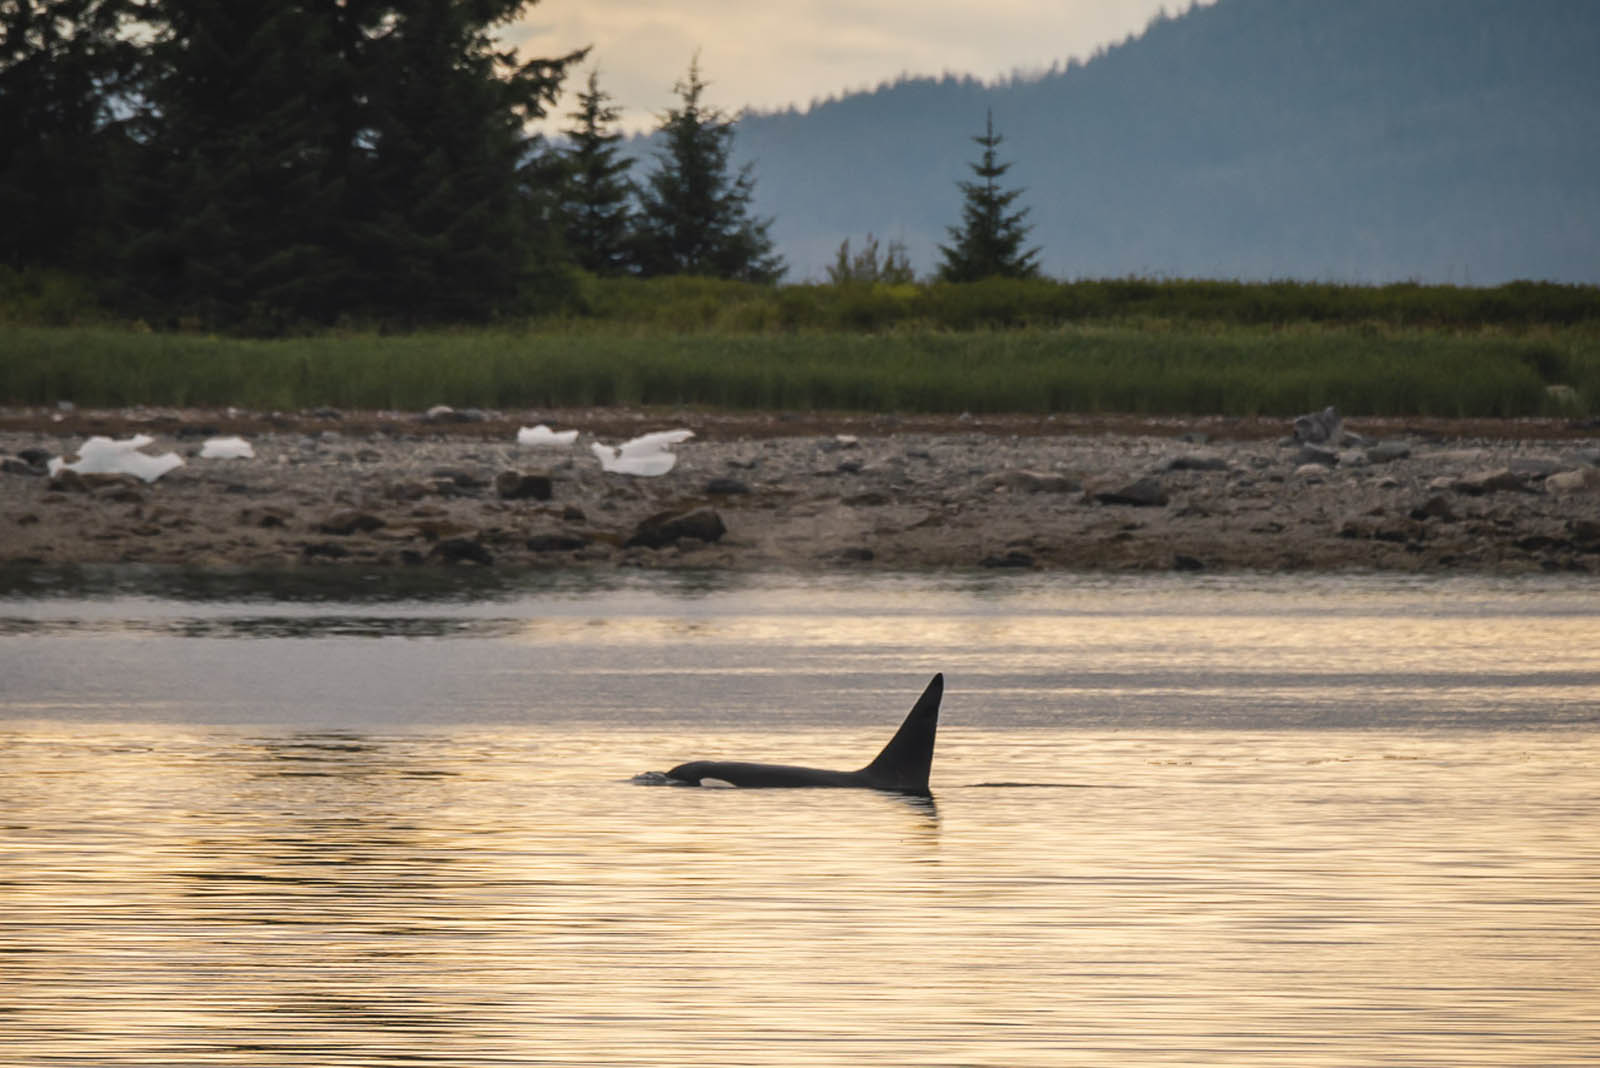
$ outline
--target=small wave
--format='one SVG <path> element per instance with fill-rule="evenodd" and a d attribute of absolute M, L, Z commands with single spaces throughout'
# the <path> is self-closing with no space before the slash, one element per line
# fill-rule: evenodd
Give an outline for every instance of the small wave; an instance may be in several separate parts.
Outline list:
<path fill-rule="evenodd" d="M 1126 789 L 1131 787 L 1108 784 L 1073 783 L 1029 782 L 984 782 L 970 785 L 966 788 L 992 788 L 1045 789 L 1049 788 L 1072 789 Z"/>

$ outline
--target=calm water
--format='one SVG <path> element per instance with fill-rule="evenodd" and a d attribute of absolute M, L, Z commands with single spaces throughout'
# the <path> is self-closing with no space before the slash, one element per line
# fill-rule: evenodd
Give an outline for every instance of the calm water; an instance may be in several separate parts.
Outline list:
<path fill-rule="evenodd" d="M 472 587 L 261 585 L 248 577 L 111 571 L 0 577 L 0 1063 L 23 1065 L 525 1065 L 1600 1064 L 1600 584 L 1560 578 L 1513 581 L 1237 578 L 647 579 L 609 584 L 481 576 Z M 948 682 L 931 805 L 869 792 L 647 788 L 629 778 L 694 757 L 743 757 L 852 768 L 872 756 L 936 669 Z"/>

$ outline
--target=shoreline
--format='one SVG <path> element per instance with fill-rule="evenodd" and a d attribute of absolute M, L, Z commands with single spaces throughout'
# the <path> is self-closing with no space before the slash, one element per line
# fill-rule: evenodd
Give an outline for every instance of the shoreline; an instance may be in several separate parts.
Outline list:
<path fill-rule="evenodd" d="M 271 569 L 351 565 L 365 567 L 694 568 L 736 571 L 1002 569 L 1063 571 L 1184 570 L 1466 572 L 1600 571 L 1600 428 L 1557 420 L 1348 419 L 1343 440 L 1323 447 L 1294 442 L 1290 420 L 1130 416 L 906 416 L 587 409 L 528 413 L 313 411 L 0 409 L 0 565 L 135 563 Z M 134 432 L 156 438 L 148 453 L 177 452 L 186 463 L 149 484 L 126 475 L 47 476 L 35 460 L 71 453 L 91 434 L 123 438 Z M 677 426 L 694 430 L 668 475 L 639 477 L 604 472 L 589 447 Z M 536 423 L 581 431 L 576 446 L 519 447 L 515 430 Z M 254 459 L 199 459 L 203 439 L 234 434 L 252 442 Z"/>

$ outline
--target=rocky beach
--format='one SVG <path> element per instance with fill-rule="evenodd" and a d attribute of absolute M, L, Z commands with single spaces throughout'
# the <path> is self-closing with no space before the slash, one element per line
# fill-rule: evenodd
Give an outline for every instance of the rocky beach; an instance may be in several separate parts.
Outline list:
<path fill-rule="evenodd" d="M 137 563 L 274 569 L 311 566 L 790 569 L 1094 569 L 1479 571 L 1600 570 L 1600 426 L 1556 420 L 1351 419 L 1323 427 L 1301 420 L 1107 416 L 896 416 L 619 410 L 258 413 L 235 410 L 81 409 L 0 409 L 0 565 Z M 176 453 L 182 464 L 154 479 L 62 469 L 91 435 L 123 440 L 138 433 L 154 439 L 144 454 Z M 605 471 L 592 448 L 675 427 L 693 431 L 667 474 L 649 477 Z M 572 445 L 519 446 L 518 429 L 537 424 L 580 433 Z M 236 434 L 251 445 L 250 458 L 201 458 L 203 441 Z"/>

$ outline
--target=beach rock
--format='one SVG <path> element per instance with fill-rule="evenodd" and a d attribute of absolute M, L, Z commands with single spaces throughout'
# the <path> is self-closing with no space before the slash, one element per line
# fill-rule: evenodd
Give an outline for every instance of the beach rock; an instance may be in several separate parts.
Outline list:
<path fill-rule="evenodd" d="M 1165 466 L 1166 471 L 1225 471 L 1229 469 L 1229 463 L 1223 457 L 1189 454 L 1179 456 L 1169 460 Z"/>
<path fill-rule="evenodd" d="M 1001 554 L 992 555 L 984 558 L 980 561 L 980 566 L 988 568 L 1033 568 L 1036 562 L 1033 556 L 1026 552 L 1019 550 L 1013 549 Z"/>
<path fill-rule="evenodd" d="M 1544 479 L 1544 486 L 1548 492 L 1561 496 L 1592 490 L 1600 489 L 1600 468 L 1585 467 L 1574 470 L 1555 473 Z"/>
<path fill-rule="evenodd" d="M 1081 487 L 1079 481 L 1067 475 L 1051 472 L 1039 472 L 1024 470 L 1009 471 L 1000 477 L 1000 482 L 1012 493 L 1067 493 L 1080 491 Z"/>
<path fill-rule="evenodd" d="M 737 479 L 726 477 L 716 477 L 708 481 L 705 491 L 708 495 L 736 495 L 747 494 L 751 492 L 750 487 L 745 483 Z"/>
<path fill-rule="evenodd" d="M 42 477 L 48 474 L 47 468 L 41 464 L 32 464 L 20 458 L 14 457 L 7 457 L 0 461 L 0 473 L 34 477 Z"/>
<path fill-rule="evenodd" d="M 1409 458 L 1411 454 L 1410 446 L 1406 442 L 1388 441 L 1383 441 L 1369 447 L 1365 450 L 1366 461 L 1373 464 L 1383 464 Z"/>
<path fill-rule="evenodd" d="M 1565 470 L 1569 467 L 1553 457 L 1520 457 L 1509 460 L 1508 468 L 1512 473 L 1527 479 L 1538 481 Z"/>
<path fill-rule="evenodd" d="M 1409 512 L 1409 516 L 1414 520 L 1421 521 L 1429 519 L 1436 519 L 1446 522 L 1453 522 L 1457 518 L 1447 498 L 1441 494 L 1435 494 Z"/>
<path fill-rule="evenodd" d="M 1340 441 L 1342 430 L 1342 419 L 1334 406 L 1329 406 L 1322 411 L 1299 416 L 1294 421 L 1294 438 L 1297 442 L 1313 444 L 1331 443 L 1336 444 Z"/>
<path fill-rule="evenodd" d="M 48 487 L 50 491 L 72 493 L 88 493 L 90 488 L 85 477 L 77 472 L 69 469 L 63 468 L 50 477 Z"/>
<path fill-rule="evenodd" d="M 432 479 L 448 482 L 460 489 L 469 490 L 476 490 L 484 487 L 488 484 L 486 479 L 472 472 L 458 468 L 435 468 L 431 473 Z"/>
<path fill-rule="evenodd" d="M 49 450 L 37 447 L 26 447 L 16 451 L 16 456 L 25 462 L 35 466 L 45 467 L 54 454 Z"/>
<path fill-rule="evenodd" d="M 302 556 L 308 560 L 320 558 L 333 559 L 340 559 L 349 555 L 349 550 L 343 546 L 330 542 L 313 542 L 302 545 Z"/>
<path fill-rule="evenodd" d="M 537 473 L 525 473 L 512 470 L 499 472 L 495 479 L 495 488 L 498 496 L 503 499 L 514 500 L 528 499 L 549 500 L 552 495 L 552 481 L 549 475 Z"/>
<path fill-rule="evenodd" d="M 1173 570 L 1180 571 L 1200 571 L 1205 569 L 1205 564 L 1199 558 L 1181 553 L 1175 553 L 1173 559 Z"/>
<path fill-rule="evenodd" d="M 1581 551 L 1590 552 L 1600 552 L 1600 520 L 1581 518 L 1574 518 L 1567 521 L 1567 529 L 1572 539 Z"/>
<path fill-rule="evenodd" d="M 1321 463 L 1304 463 L 1297 467 L 1294 472 L 1295 476 L 1307 482 L 1320 483 L 1324 481 L 1324 477 L 1330 469 Z"/>
<path fill-rule="evenodd" d="M 1119 486 L 1097 490 L 1093 494 L 1094 499 L 1103 504 L 1148 507 L 1165 506 L 1168 502 L 1167 494 L 1161 482 L 1157 478 L 1147 476 Z"/>
<path fill-rule="evenodd" d="M 448 564 L 473 563 L 485 566 L 493 566 L 493 556 L 477 538 L 461 537 L 451 537 L 437 542 L 429 552 L 428 557 Z"/>
<path fill-rule="evenodd" d="M 487 421 L 488 415 L 480 409 L 470 408 L 458 410 L 448 405 L 437 405 L 428 409 L 421 417 L 423 422 L 437 424 L 457 424 Z"/>
<path fill-rule="evenodd" d="M 1340 461 L 1339 455 L 1334 449 L 1321 447 L 1314 445 L 1302 445 L 1297 454 L 1295 461 L 1297 465 L 1316 464 L 1331 468 L 1338 465 Z"/>
<path fill-rule="evenodd" d="M 886 492 L 872 490 L 843 498 L 841 503 L 851 507 L 878 507 L 885 506 L 891 503 L 891 497 Z"/>
<path fill-rule="evenodd" d="M 583 548 L 589 544 L 589 539 L 583 535 L 568 533 L 543 533 L 530 536 L 526 541 L 526 546 L 530 551 L 541 552 L 575 551 Z"/>
<path fill-rule="evenodd" d="M 698 507 L 685 512 L 663 512 L 649 517 L 639 523 L 634 533 L 624 544 L 625 549 L 634 547 L 661 548 L 673 544 L 680 538 L 696 538 L 708 543 L 718 541 L 727 531 L 719 514 L 711 507 Z"/>
<path fill-rule="evenodd" d="M 1450 486 L 1456 492 L 1467 495 L 1478 496 L 1501 491 L 1526 491 L 1527 487 L 1523 479 L 1508 468 L 1500 468 L 1475 472 L 1454 480 Z"/>
<path fill-rule="evenodd" d="M 358 533 L 369 533 L 386 525 L 384 520 L 370 513 L 355 511 L 341 511 L 328 517 L 318 524 L 318 532 L 340 536 L 348 536 Z"/>
<path fill-rule="evenodd" d="M 431 488 L 429 484 L 415 481 L 391 482 L 384 488 L 384 495 L 394 500 L 413 501 L 419 500 L 428 495 Z"/>

